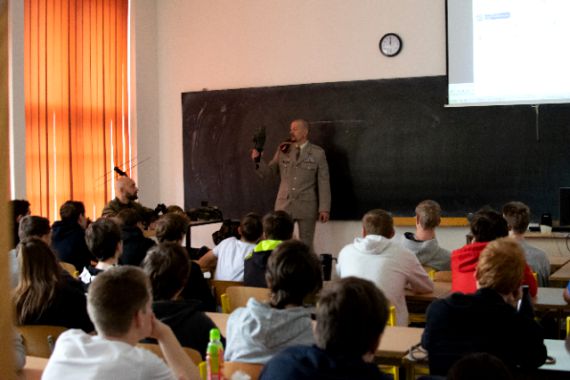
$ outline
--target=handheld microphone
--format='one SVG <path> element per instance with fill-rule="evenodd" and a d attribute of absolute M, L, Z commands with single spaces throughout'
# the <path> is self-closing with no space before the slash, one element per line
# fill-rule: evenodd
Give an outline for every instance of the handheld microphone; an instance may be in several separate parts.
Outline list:
<path fill-rule="evenodd" d="M 288 153 L 293 142 L 290 137 L 285 140 L 279 145 L 279 149 L 284 153 Z"/>
<path fill-rule="evenodd" d="M 126 173 L 116 166 L 115 166 L 113 170 L 120 176 L 123 177 L 128 177 Z"/>

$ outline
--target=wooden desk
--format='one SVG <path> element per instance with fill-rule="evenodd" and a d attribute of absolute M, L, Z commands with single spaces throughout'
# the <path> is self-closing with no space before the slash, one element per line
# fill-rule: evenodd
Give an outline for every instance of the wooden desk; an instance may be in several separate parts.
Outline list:
<path fill-rule="evenodd" d="M 555 272 L 550 276 L 549 280 L 552 286 L 558 286 L 565 287 L 568 282 L 570 279 L 570 262 L 568 262 L 561 267 Z"/>
<path fill-rule="evenodd" d="M 434 288 L 433 292 L 421 294 L 417 294 L 409 290 L 406 290 L 406 301 L 423 302 L 431 303 L 433 300 L 447 297 L 451 292 L 451 282 L 434 282 Z"/>
<path fill-rule="evenodd" d="M 548 258 L 550 263 L 551 271 L 551 275 L 567 263 L 570 262 L 570 256 L 549 256 Z"/>
<path fill-rule="evenodd" d="M 388 364 L 401 361 L 402 358 L 407 354 L 409 349 L 414 345 L 420 342 L 423 329 L 421 328 L 404 327 L 396 326 L 395 327 L 387 326 L 382 337 L 381 342 L 377 350 L 376 355 L 381 362 Z M 229 314 L 209 312 L 206 313 L 218 327 L 223 335 L 226 336 L 227 319 L 228 321 Z"/>
<path fill-rule="evenodd" d="M 565 340 L 555 340 L 545 339 L 544 342 L 547 348 L 547 355 L 554 357 L 556 359 L 556 363 L 552 364 L 545 364 L 538 368 L 541 371 L 551 371 L 566 372 L 570 372 L 570 354 L 567 349 Z"/>
<path fill-rule="evenodd" d="M 524 234 L 529 244 L 538 248 L 547 253 L 548 257 L 555 256 L 561 256 L 563 257 L 570 256 L 570 251 L 568 247 L 570 244 L 567 240 L 569 236 L 569 233 L 557 232 L 550 233 L 528 232 Z"/>
<path fill-rule="evenodd" d="M 206 312 L 205 314 L 214 322 L 219 329 L 222 335 L 226 337 L 226 330 L 227 322 L 229 315 L 229 314 L 214 312 Z"/>
<path fill-rule="evenodd" d="M 428 307 L 433 300 L 444 298 L 450 294 L 451 294 L 451 282 L 434 282 L 434 288 L 433 292 L 421 294 L 415 294 L 407 289 L 406 294 L 406 302 L 408 310 L 410 314 L 410 320 L 417 322 L 425 322 L 425 315 Z"/>
<path fill-rule="evenodd" d="M 376 357 L 380 363 L 399 365 L 404 357 L 412 346 L 420 342 L 424 329 L 420 328 L 396 326 L 387 326 L 384 332 L 376 352 Z"/>
<path fill-rule="evenodd" d="M 555 319 L 558 326 L 560 326 L 565 316 L 570 313 L 570 306 L 563 300 L 563 288 L 548 288 L 538 287 L 537 301 L 534 306 L 538 316 L 542 316 L 545 312 L 550 311 L 554 312 L 553 316 Z M 560 330 L 559 328 L 557 337 L 561 338 Z"/>
<path fill-rule="evenodd" d="M 47 358 L 43 358 L 31 356 L 26 356 L 26 363 L 23 369 L 19 374 L 18 379 L 23 380 L 40 380 L 44 369 L 47 364 L 48 360 Z"/>
<path fill-rule="evenodd" d="M 534 308 L 537 310 L 553 310 L 553 309 L 566 311 L 570 311 L 570 306 L 563 300 L 563 295 L 564 288 L 552 288 L 538 287 L 537 301 Z"/>

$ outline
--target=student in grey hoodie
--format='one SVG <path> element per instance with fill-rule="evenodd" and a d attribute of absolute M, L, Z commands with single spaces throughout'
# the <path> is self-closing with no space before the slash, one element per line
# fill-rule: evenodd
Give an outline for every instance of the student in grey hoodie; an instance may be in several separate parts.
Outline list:
<path fill-rule="evenodd" d="M 437 240 L 435 230 L 440 223 L 441 219 L 441 208 L 439 204 L 432 200 L 424 200 L 418 204 L 415 210 L 416 216 L 416 233 L 406 232 L 399 242 L 404 247 L 411 251 L 415 254 L 422 265 L 431 267 L 439 271 L 450 271 L 450 251 L 440 247 Z"/>
<path fill-rule="evenodd" d="M 225 360 L 264 364 L 275 354 L 285 348 L 295 345 L 311 345 L 315 342 L 312 330 L 310 310 L 303 307 L 303 300 L 306 296 L 319 290 L 322 286 L 321 267 L 316 256 L 307 245 L 299 241 L 289 240 L 279 245 L 269 257 L 266 274 L 266 278 L 271 294 L 271 300 L 266 304 L 250 298 L 245 308 L 238 308 L 230 315 L 227 325 L 227 345 L 225 353 Z"/>

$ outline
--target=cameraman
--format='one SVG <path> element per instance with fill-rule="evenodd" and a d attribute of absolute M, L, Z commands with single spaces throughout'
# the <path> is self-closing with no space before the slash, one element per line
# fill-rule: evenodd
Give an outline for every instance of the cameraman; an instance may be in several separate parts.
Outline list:
<path fill-rule="evenodd" d="M 155 210 L 145 207 L 139 203 L 135 202 L 138 198 L 138 189 L 135 182 L 130 177 L 122 176 L 116 179 L 115 186 L 116 198 L 110 201 L 104 208 L 102 212 L 102 217 L 112 217 L 117 215 L 121 210 L 128 209 L 134 209 L 138 215 L 138 219 L 142 221 L 144 225 L 148 227 L 153 221 L 157 219 L 157 213 Z"/>

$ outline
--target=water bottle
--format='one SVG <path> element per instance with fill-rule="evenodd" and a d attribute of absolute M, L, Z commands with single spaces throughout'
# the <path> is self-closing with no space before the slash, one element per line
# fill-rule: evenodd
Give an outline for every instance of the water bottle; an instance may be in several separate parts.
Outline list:
<path fill-rule="evenodd" d="M 223 346 L 221 342 L 221 335 L 219 329 L 214 328 L 210 330 L 210 341 L 207 347 L 207 355 L 206 359 L 207 365 L 207 380 L 223 380 L 223 366 L 224 350 Z"/>
<path fill-rule="evenodd" d="M 529 318 L 534 318 L 534 309 L 532 303 L 528 285 L 523 285 L 522 288 L 522 292 L 523 292 L 521 300 L 519 302 L 518 309 L 518 313 Z"/>

